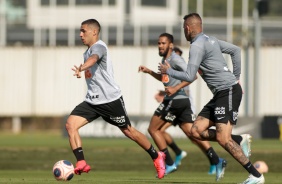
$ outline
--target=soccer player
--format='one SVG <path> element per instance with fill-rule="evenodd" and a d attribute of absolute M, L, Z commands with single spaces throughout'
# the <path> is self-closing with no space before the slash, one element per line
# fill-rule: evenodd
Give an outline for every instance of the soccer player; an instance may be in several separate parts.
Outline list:
<path fill-rule="evenodd" d="M 258 172 L 245 155 L 238 141 L 234 140 L 231 135 L 232 129 L 236 124 L 238 116 L 238 111 L 242 97 L 242 89 L 239 81 L 241 70 L 241 57 L 240 48 L 234 45 L 204 34 L 202 28 L 202 20 L 199 14 L 195 13 L 192 13 L 184 16 L 184 20 L 183 27 L 185 36 L 187 41 L 190 41 L 189 62 L 185 71 L 178 71 L 166 64 L 160 64 L 160 70 L 162 74 L 166 74 L 177 79 L 189 82 L 193 82 L 197 72 L 199 73 L 213 94 L 213 98 L 203 107 L 192 127 L 192 133 L 193 137 L 202 140 L 216 141 L 240 163 L 248 172 L 250 176 L 242 183 L 247 184 L 263 184 L 265 181 L 264 176 Z M 222 53 L 230 54 L 233 64 L 233 72 L 230 71 L 224 58 Z M 220 180 L 223 176 L 223 172 L 217 172 L 222 170 L 222 167 L 217 167 L 216 181 Z M 216 130 L 209 129 L 212 125 L 216 125 Z M 221 164 L 224 165 L 224 159 Z"/>
<path fill-rule="evenodd" d="M 179 163 L 175 164 L 169 153 L 163 132 L 162 128 L 170 126 L 172 124 L 178 124 L 179 126 L 189 139 L 201 148 L 210 160 L 211 165 L 215 165 L 219 162 L 219 158 L 211 146 L 208 141 L 202 141 L 192 138 L 190 131 L 194 121 L 195 116 L 192 110 L 189 98 L 185 92 L 183 87 L 188 86 L 189 82 L 183 82 L 177 79 L 172 78 L 167 75 L 163 75 L 159 73 L 156 73 L 144 66 L 140 66 L 139 71 L 150 74 L 151 76 L 160 81 L 164 84 L 166 91 L 167 95 L 165 96 L 163 101 L 156 110 L 152 116 L 148 130 L 154 141 L 158 147 L 160 151 L 164 152 L 166 156 L 165 158 L 166 164 L 166 175 L 176 170 Z M 172 50 L 173 46 L 173 35 L 166 33 L 164 33 L 159 36 L 158 45 L 159 50 L 159 54 L 162 58 L 162 63 L 167 62 L 175 69 L 183 72 L 186 68 L 186 63 L 182 57 L 177 54 Z"/>
<path fill-rule="evenodd" d="M 187 152 L 181 149 L 176 143 L 172 137 L 166 130 L 168 128 L 172 125 L 177 127 L 177 123 L 166 123 L 160 130 L 162 133 L 166 142 L 166 143 L 172 150 L 175 154 L 175 160 L 174 162 L 177 168 L 181 163 L 182 159 L 183 159 L 187 156 Z M 157 94 L 155 96 L 156 101 L 160 104 L 163 100 L 166 94 L 167 93 L 163 90 L 159 90 Z M 210 165 L 208 173 L 209 174 L 211 175 L 216 173 L 216 165 L 213 164 L 213 160 L 209 157 Z M 174 46 L 172 50 L 173 51 L 180 56 L 182 56 L 183 51 L 178 47 Z M 191 101 L 189 89 L 190 91 L 189 86 L 186 86 L 184 90 L 185 90 L 185 92 L 189 98 L 191 103 Z M 207 155 L 205 150 L 203 147 L 202 151 Z M 190 139 L 193 143 L 197 145 L 197 143 Z M 193 112 L 193 108 L 191 106 L 191 108 Z"/>
<path fill-rule="evenodd" d="M 80 174 L 84 172 L 88 173 L 91 169 L 89 165 L 86 163 L 82 147 L 82 141 L 78 129 L 101 116 L 106 122 L 107 122 L 119 128 L 124 134 L 126 136 L 137 143 L 141 147 L 146 150 L 153 160 L 159 178 L 163 178 L 165 173 L 164 153 L 156 151 L 145 135 L 140 132 L 133 127 L 132 127 L 125 109 L 125 107 L 120 88 L 114 80 L 112 63 L 107 45 L 101 40 L 99 39 L 99 35 L 101 27 L 98 21 L 94 19 L 89 19 L 81 22 L 80 37 L 84 45 L 88 47 L 84 54 L 84 63 L 79 66 L 74 66 L 73 70 L 76 77 L 81 79 L 81 72 L 84 71 L 87 88 L 87 92 L 85 100 L 74 108 L 67 120 L 66 127 L 69 137 L 70 145 L 77 160 L 76 166 L 74 170 L 75 174 Z"/>

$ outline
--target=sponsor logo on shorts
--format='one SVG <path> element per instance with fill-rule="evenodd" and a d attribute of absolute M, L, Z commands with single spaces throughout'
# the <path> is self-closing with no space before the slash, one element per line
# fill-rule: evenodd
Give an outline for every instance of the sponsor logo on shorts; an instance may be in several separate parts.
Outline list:
<path fill-rule="evenodd" d="M 226 117 L 224 116 L 222 117 L 217 117 L 217 120 L 220 120 Z"/>
<path fill-rule="evenodd" d="M 220 115 L 225 114 L 225 107 L 216 107 L 214 111 L 215 115 Z"/>
<path fill-rule="evenodd" d="M 125 116 L 120 116 L 122 117 L 110 117 L 110 119 L 119 124 L 121 124 L 125 123 Z"/>
<path fill-rule="evenodd" d="M 233 121 L 236 121 L 238 118 L 238 112 L 237 111 L 233 111 Z"/>
<path fill-rule="evenodd" d="M 172 114 L 171 114 L 169 111 L 165 117 L 165 120 L 170 121 L 175 121 L 173 120 L 177 117 L 176 116 Z"/>
<path fill-rule="evenodd" d="M 192 118 L 192 121 L 195 121 L 196 119 L 196 114 L 191 114 Z"/>
<path fill-rule="evenodd" d="M 158 108 L 158 110 L 162 111 L 164 107 L 164 104 L 160 104 Z"/>

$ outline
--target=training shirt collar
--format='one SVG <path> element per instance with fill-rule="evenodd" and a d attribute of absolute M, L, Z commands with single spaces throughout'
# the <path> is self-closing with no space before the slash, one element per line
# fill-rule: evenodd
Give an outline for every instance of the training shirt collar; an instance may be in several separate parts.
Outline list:
<path fill-rule="evenodd" d="M 196 42 L 196 39 L 200 36 L 205 34 L 202 32 L 198 34 L 192 39 L 191 43 L 190 41 L 191 45 L 195 40 Z"/>

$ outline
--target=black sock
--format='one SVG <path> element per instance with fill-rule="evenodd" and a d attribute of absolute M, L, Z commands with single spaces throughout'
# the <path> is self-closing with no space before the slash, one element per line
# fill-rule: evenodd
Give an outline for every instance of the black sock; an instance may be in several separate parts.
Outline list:
<path fill-rule="evenodd" d="M 153 146 L 152 144 L 148 150 L 146 150 L 149 154 L 153 160 L 157 158 L 158 157 L 158 153 Z"/>
<path fill-rule="evenodd" d="M 77 160 L 77 161 L 84 160 L 84 155 L 82 147 L 79 147 L 75 149 L 74 148 L 73 152 Z"/>
<path fill-rule="evenodd" d="M 174 162 L 171 157 L 167 148 L 166 148 L 162 150 L 161 151 L 166 155 L 165 159 L 165 163 L 170 166 L 173 165 Z"/>
<path fill-rule="evenodd" d="M 242 136 L 240 135 L 231 135 L 231 137 L 239 146 L 240 144 L 240 143 L 242 140 Z"/>
<path fill-rule="evenodd" d="M 219 159 L 218 155 L 217 155 L 212 147 L 210 147 L 206 152 L 206 153 L 211 165 L 217 165 L 219 163 Z"/>
<path fill-rule="evenodd" d="M 243 166 L 249 173 L 256 177 L 260 177 L 261 175 L 255 168 L 251 163 L 250 161 L 245 165 Z"/>
<path fill-rule="evenodd" d="M 170 144 L 167 145 L 174 151 L 176 155 L 180 155 L 182 151 L 175 143 L 174 141 Z"/>

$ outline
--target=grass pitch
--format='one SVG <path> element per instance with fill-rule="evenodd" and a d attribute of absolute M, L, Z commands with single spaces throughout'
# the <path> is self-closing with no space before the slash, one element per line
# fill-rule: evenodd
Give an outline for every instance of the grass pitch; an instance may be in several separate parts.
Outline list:
<path fill-rule="evenodd" d="M 219 156 L 225 158 L 228 163 L 224 178 L 219 182 L 215 182 L 215 175 L 210 176 L 207 173 L 209 166 L 206 156 L 194 145 L 186 139 L 177 139 L 176 141 L 181 148 L 188 152 L 188 156 L 183 160 L 177 171 L 160 180 L 155 178 L 155 169 L 149 155 L 142 149 L 133 142 L 125 138 L 82 138 L 85 155 L 87 162 L 91 165 L 92 169 L 88 174 L 83 174 L 79 176 L 75 175 L 70 183 L 91 184 L 95 183 L 100 184 L 107 184 L 114 183 L 119 184 L 130 183 L 139 184 L 168 183 L 172 184 L 177 183 L 199 184 L 226 183 L 239 183 L 245 180 L 249 175 L 228 153 L 215 143 L 211 143 Z M 37 183 L 44 184 L 59 183 L 54 178 L 52 174 L 52 167 L 55 162 L 62 159 L 68 160 L 75 164 L 76 160 L 69 146 L 68 139 L 57 132 L 27 133 L 16 135 L 1 132 L 0 137 L 0 183 L 15 183 L 19 184 L 23 183 L 32 184 Z M 263 160 L 269 165 L 269 173 L 264 174 L 267 183 L 272 184 L 280 184 L 282 180 L 282 166 L 281 162 L 282 156 L 282 142 L 278 140 L 253 140 L 251 162 L 259 160 Z M 170 155 L 174 156 L 173 151 Z"/>

